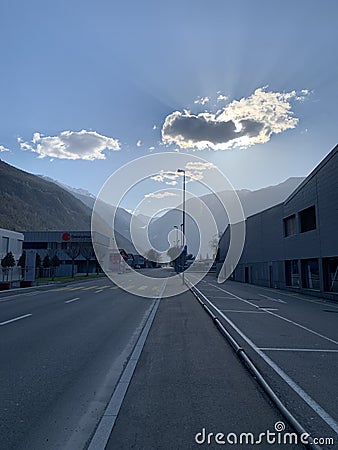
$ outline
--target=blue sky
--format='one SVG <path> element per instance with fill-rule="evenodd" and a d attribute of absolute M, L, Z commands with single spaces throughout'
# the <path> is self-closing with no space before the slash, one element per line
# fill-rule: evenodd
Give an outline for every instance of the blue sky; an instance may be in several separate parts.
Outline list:
<path fill-rule="evenodd" d="M 2 112 L 0 126 L 0 159 L 26 171 L 46 175 L 75 187 L 81 187 L 97 194 L 105 180 L 118 168 L 135 158 L 155 152 L 178 151 L 193 154 L 213 163 L 225 173 L 236 188 L 255 189 L 280 182 L 291 176 L 306 176 L 337 143 L 338 95 L 337 27 L 338 3 L 330 0 L 266 1 L 177 1 L 165 2 L 60 0 L 56 2 L 38 0 L 2 1 L 1 12 L 0 45 L 2 68 L 0 72 L 0 103 Z"/>

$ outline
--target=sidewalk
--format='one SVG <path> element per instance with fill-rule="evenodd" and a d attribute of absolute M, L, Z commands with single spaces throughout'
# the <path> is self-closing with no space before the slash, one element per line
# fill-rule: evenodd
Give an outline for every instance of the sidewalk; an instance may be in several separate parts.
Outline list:
<path fill-rule="evenodd" d="M 157 313 L 107 445 L 106 450 L 194 449 L 199 448 L 255 448 L 266 449 L 275 447 L 264 442 L 260 445 L 243 445 L 217 444 L 214 437 L 216 433 L 237 433 L 252 432 L 256 437 L 267 430 L 275 433 L 274 424 L 278 421 L 285 421 L 268 400 L 240 362 L 191 293 L 187 292 L 178 296 L 161 300 Z M 210 444 L 196 444 L 195 435 L 201 432 L 204 427 L 207 433 L 215 433 Z M 287 449 L 303 447 L 275 444 L 280 448 Z"/>

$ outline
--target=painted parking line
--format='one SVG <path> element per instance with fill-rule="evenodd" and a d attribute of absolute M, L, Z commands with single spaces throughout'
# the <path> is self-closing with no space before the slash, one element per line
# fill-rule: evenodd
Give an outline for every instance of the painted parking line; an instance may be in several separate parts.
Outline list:
<path fill-rule="evenodd" d="M 261 294 L 257 294 L 260 296 L 267 299 L 271 300 L 275 302 L 286 304 L 287 302 L 280 299 L 276 298 Z"/>
<path fill-rule="evenodd" d="M 301 348 L 283 348 L 263 347 L 259 347 L 259 350 L 270 351 L 278 351 L 297 352 L 316 352 L 321 353 L 319 352 L 328 353 L 338 353 L 338 350 L 336 349 L 321 349 Z"/>
<path fill-rule="evenodd" d="M 225 309 L 221 309 L 219 310 L 223 312 L 234 313 L 252 313 L 257 314 L 266 312 L 263 310 L 237 310 Z"/>
<path fill-rule="evenodd" d="M 0 322 L 0 326 L 2 326 L 19 320 L 32 316 L 32 314 L 28 314 L 20 316 L 19 316 L 9 320 L 2 322 Z"/>
<path fill-rule="evenodd" d="M 337 434 L 338 432 L 338 424 L 334 418 L 326 411 L 289 376 L 266 354 L 244 333 L 221 311 L 199 290 L 195 287 L 196 291 L 200 293 L 204 300 L 218 312 L 222 317 L 242 338 L 287 384 L 310 406 L 312 410 L 316 412 Z M 235 297 L 240 300 L 244 300 L 237 296 Z"/>
<path fill-rule="evenodd" d="M 65 303 L 71 303 L 80 299 L 79 297 L 65 301 Z"/>
<path fill-rule="evenodd" d="M 266 312 L 271 315 L 285 321 L 294 325 L 295 326 L 300 328 L 328 341 L 337 345 L 338 345 L 338 341 L 335 340 L 328 337 L 309 328 L 299 323 L 280 315 L 274 312 L 267 308 L 265 308 Z M 214 286 L 215 288 L 233 296 L 240 301 L 241 301 L 254 307 L 259 308 L 259 306 L 230 292 L 217 286 Z"/>

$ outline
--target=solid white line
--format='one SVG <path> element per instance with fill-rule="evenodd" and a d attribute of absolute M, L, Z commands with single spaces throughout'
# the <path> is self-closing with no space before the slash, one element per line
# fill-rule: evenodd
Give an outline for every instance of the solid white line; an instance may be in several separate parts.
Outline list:
<path fill-rule="evenodd" d="M 21 316 L 5 321 L 0 323 L 0 326 L 8 324 L 25 318 L 32 316 L 32 314 L 27 314 L 22 316 Z"/>
<path fill-rule="evenodd" d="M 80 299 L 79 297 L 65 301 L 65 303 L 70 303 L 76 301 Z"/>
<path fill-rule="evenodd" d="M 338 350 L 332 349 L 318 349 L 298 348 L 275 348 L 263 347 L 259 347 L 259 350 L 272 351 L 282 351 L 301 352 L 323 352 L 334 353 L 338 353 Z"/>
<path fill-rule="evenodd" d="M 158 298 L 154 300 L 153 306 L 142 332 L 139 337 L 129 360 L 115 389 L 111 399 L 103 415 L 87 450 L 101 450 L 105 448 L 115 423 L 128 388 L 135 370 L 137 364 L 156 313 L 160 303 L 161 297 L 164 291 L 167 281 L 164 281 L 161 292 Z"/>
<path fill-rule="evenodd" d="M 275 317 L 279 318 L 294 325 L 311 333 L 328 341 L 337 345 L 338 345 L 338 341 L 337 341 L 319 333 L 299 323 L 286 318 L 285 317 L 270 311 L 270 310 L 266 308 L 266 312 L 271 315 Z M 259 308 L 259 306 L 252 303 L 251 302 L 240 297 L 219 287 L 216 286 L 214 287 L 225 292 L 232 295 L 239 300 L 249 304 L 254 307 Z"/>
<path fill-rule="evenodd" d="M 266 311 L 262 309 L 263 310 L 232 310 L 226 309 L 228 310 L 223 309 L 219 309 L 223 312 L 238 313 L 254 313 L 256 314 L 263 313 Z"/>
<path fill-rule="evenodd" d="M 273 301 L 286 304 L 287 302 L 284 301 L 280 299 L 275 298 L 261 294 L 257 294 L 260 296 Z"/>
<path fill-rule="evenodd" d="M 337 434 L 338 432 L 338 424 L 322 407 L 295 382 L 272 360 L 262 351 L 226 316 L 200 291 L 195 287 L 194 287 L 212 307 L 216 310 L 247 343 L 290 387 L 322 418 Z"/>
<path fill-rule="evenodd" d="M 95 293 L 99 293 L 103 291 L 103 289 L 102 289 L 95 291 Z"/>

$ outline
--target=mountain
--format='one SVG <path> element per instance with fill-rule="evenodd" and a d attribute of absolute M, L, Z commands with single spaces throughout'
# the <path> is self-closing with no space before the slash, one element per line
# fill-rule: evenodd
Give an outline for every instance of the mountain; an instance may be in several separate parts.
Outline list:
<path fill-rule="evenodd" d="M 37 175 L 41 178 L 45 180 L 53 183 L 68 191 L 69 192 L 87 206 L 91 209 L 93 208 L 96 198 L 94 195 L 87 190 L 80 188 L 75 188 L 44 175 Z"/>
<path fill-rule="evenodd" d="M 37 176 L 18 169 L 0 160 L 0 191 L 1 195 L 0 210 L 0 227 L 18 231 L 46 231 L 67 229 L 76 230 L 83 230 L 90 229 L 91 210 L 71 194 L 55 184 Z"/>
<path fill-rule="evenodd" d="M 237 193 L 242 205 L 245 217 L 247 217 L 284 201 L 305 178 L 292 177 L 279 184 L 254 191 L 248 190 L 238 190 Z M 149 233 L 151 236 L 151 241 L 158 250 L 164 251 L 168 245 L 168 234 L 173 230 L 174 226 L 179 226 L 182 221 L 182 213 L 177 210 L 170 210 L 165 214 L 152 222 L 149 227 Z M 228 224 L 228 220 L 223 208 L 219 200 L 215 194 L 208 194 L 201 197 L 200 200 L 193 199 L 188 200 L 186 204 L 186 209 L 198 214 L 200 210 L 199 201 L 202 200 L 208 207 L 215 221 L 220 232 L 224 232 Z M 186 218 L 186 233 L 188 241 L 188 251 L 196 255 L 200 244 L 199 237 L 199 231 L 197 226 L 187 213 Z M 201 242 L 201 251 L 203 255 L 210 251 L 210 247 L 209 242 Z M 200 226 L 204 224 L 205 227 L 211 226 L 209 218 L 202 215 Z M 230 193 L 224 192 L 225 198 L 231 198 Z"/>

